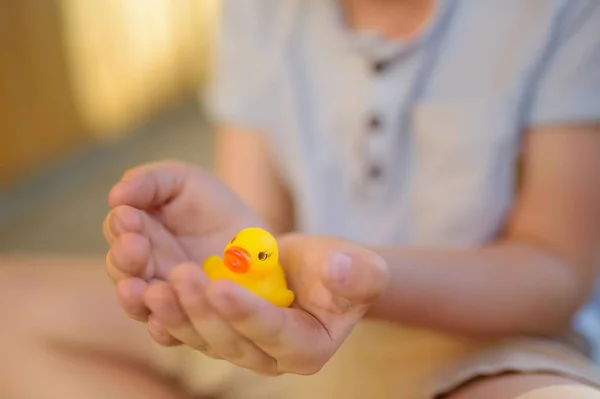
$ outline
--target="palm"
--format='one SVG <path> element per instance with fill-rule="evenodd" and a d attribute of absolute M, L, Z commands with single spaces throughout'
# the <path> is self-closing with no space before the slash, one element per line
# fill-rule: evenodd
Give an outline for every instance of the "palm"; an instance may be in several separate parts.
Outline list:
<path fill-rule="evenodd" d="M 148 258 L 148 265 L 144 278 L 149 279 L 157 278 L 165 281 L 172 268 L 181 263 L 187 261 L 201 263 L 203 259 L 217 251 L 220 244 L 227 241 L 226 233 L 219 234 L 218 231 L 209 236 L 198 233 L 194 234 L 181 235 L 176 232 L 172 231 L 165 225 L 164 219 L 158 212 L 147 212 L 148 236 L 150 243 Z"/>
<path fill-rule="evenodd" d="M 188 168 L 186 178 L 179 191 L 166 196 L 164 200 L 142 210 L 144 214 L 144 235 L 149 241 L 149 253 L 144 254 L 148 262 L 143 277 L 148 280 L 155 278 L 165 280 L 174 266 L 186 261 L 201 263 L 208 256 L 219 253 L 235 233 L 240 229 L 259 222 L 257 216 L 244 206 L 239 198 L 217 179 L 197 168 Z"/>

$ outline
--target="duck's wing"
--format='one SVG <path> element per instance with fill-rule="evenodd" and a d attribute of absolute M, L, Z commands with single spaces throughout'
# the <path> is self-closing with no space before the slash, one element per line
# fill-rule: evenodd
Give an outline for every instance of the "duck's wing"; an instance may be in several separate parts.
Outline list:
<path fill-rule="evenodd" d="M 289 307 L 293 303 L 295 296 L 291 290 L 284 288 L 280 289 L 277 289 L 270 292 L 265 298 L 275 305 L 281 307 Z"/>
<path fill-rule="evenodd" d="M 216 278 L 222 274 L 224 266 L 223 261 L 219 256 L 209 256 L 204 262 L 202 267 L 204 271 L 210 279 Z"/>

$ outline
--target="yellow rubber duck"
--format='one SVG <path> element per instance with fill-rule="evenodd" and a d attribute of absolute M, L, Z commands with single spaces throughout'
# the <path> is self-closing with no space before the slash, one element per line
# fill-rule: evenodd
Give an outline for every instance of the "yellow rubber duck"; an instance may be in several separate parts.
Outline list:
<path fill-rule="evenodd" d="M 278 247 L 275 238 L 268 232 L 259 228 L 248 228 L 239 232 L 225 247 L 223 259 L 218 256 L 212 256 L 206 259 L 203 265 L 204 271 L 211 280 L 226 279 L 232 280 L 257 295 L 280 307 L 289 307 L 294 300 L 294 293 L 288 289 L 284 273 L 278 259 Z"/>

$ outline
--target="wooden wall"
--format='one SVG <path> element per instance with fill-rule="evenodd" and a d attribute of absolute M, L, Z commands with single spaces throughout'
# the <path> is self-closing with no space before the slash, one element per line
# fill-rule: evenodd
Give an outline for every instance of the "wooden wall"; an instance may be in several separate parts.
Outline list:
<path fill-rule="evenodd" d="M 118 139 L 132 126 L 148 118 L 165 104 L 184 94 L 196 91 L 206 77 L 218 0 L 17 0 L 0 2 L 0 188 L 4 187 L 68 153 L 82 143 L 93 140 Z"/>
<path fill-rule="evenodd" d="M 169 98 L 187 90 L 196 90 L 201 80 L 201 61 L 206 58 L 202 36 L 198 34 L 206 15 L 195 12 L 204 4 L 211 4 L 210 0 L 63 0 L 69 66 L 73 73 L 75 95 L 83 118 L 94 134 L 103 137 L 117 133 L 120 127 L 144 117 Z"/>
<path fill-rule="evenodd" d="M 60 13 L 56 2 L 43 0 L 22 0 L 0 2 L 0 186 L 5 186 L 22 176 L 37 169 L 46 162 L 57 157 L 75 146 L 82 141 L 80 120 L 70 93 L 68 72 L 65 68 L 64 50 L 61 44 Z"/>

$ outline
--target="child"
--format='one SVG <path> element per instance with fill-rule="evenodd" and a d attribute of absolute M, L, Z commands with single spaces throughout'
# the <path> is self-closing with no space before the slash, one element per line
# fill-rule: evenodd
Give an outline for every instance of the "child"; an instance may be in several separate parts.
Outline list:
<path fill-rule="evenodd" d="M 114 237 L 109 267 L 130 315 L 149 318 L 152 336 L 163 345 L 178 342 L 211 356 L 265 374 L 319 374 L 315 378 L 289 379 L 289 391 L 276 397 L 431 397 L 509 397 L 528 389 L 573 379 L 599 385 L 599 376 L 567 335 L 570 319 L 594 291 L 599 237 L 600 160 L 600 4 L 591 1 L 471 3 L 452 1 L 253 1 L 224 3 L 212 110 L 221 126 L 219 133 L 219 172 L 246 205 L 199 169 L 174 163 L 154 165 L 133 172 L 110 193 L 114 219 L 126 224 L 137 218 L 147 230 L 108 230 Z M 197 266 L 207 255 L 218 253 L 239 228 L 254 225 L 266 226 L 280 235 L 284 264 L 298 300 L 293 310 L 274 309 L 231 284 L 210 284 Z M 522 156 L 521 187 L 516 193 L 517 157 Z M 487 375 L 501 375 L 472 385 L 466 384 Z M 149 278 L 167 280 L 148 287 Z M 211 366 L 198 364 L 196 374 Z M 286 235 L 295 230 L 307 235 Z"/>
<path fill-rule="evenodd" d="M 600 4 L 594 0 L 467 2 L 446 0 L 224 0 L 216 79 L 210 102 L 218 127 L 218 179 L 193 166 L 175 162 L 148 165 L 129 171 L 110 193 L 111 210 L 104 227 L 111 248 L 106 260 L 109 275 L 116 283 L 121 306 L 133 318 L 148 322 L 150 334 L 162 346 L 181 346 L 160 352 L 160 364 L 196 394 L 218 394 L 233 398 L 437 398 L 514 398 L 540 388 L 545 398 L 558 393 L 554 385 L 600 386 L 600 376 L 588 357 L 590 340 L 569 327 L 574 316 L 595 291 L 600 231 Z M 278 236 L 283 264 L 297 299 L 292 309 L 274 308 L 231 283 L 209 283 L 198 265 L 209 255 L 218 254 L 238 230 L 250 226 L 263 226 Z M 150 351 L 140 339 L 124 352 L 148 359 Z"/>

